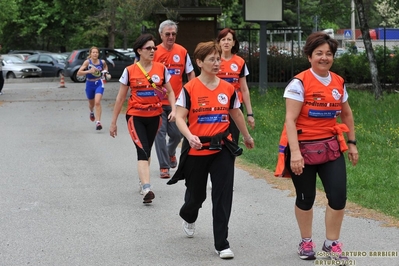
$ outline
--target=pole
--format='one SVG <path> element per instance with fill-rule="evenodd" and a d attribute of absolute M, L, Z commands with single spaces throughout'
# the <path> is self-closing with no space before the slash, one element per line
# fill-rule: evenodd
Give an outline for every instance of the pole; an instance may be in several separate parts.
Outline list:
<path fill-rule="evenodd" d="M 266 93 L 267 89 L 267 78 L 268 74 L 267 67 L 267 36 L 266 21 L 261 21 L 260 24 L 260 50 L 259 71 L 259 93 L 262 95 Z"/>
<path fill-rule="evenodd" d="M 355 41 L 356 39 L 355 29 L 356 31 L 355 26 L 355 7 L 354 0 L 351 0 L 351 25 L 352 37 L 352 41 Z"/>
<path fill-rule="evenodd" d="M 300 54 L 301 50 L 301 33 L 300 16 L 300 0 L 297 0 L 297 20 L 298 36 L 298 54 Z"/>

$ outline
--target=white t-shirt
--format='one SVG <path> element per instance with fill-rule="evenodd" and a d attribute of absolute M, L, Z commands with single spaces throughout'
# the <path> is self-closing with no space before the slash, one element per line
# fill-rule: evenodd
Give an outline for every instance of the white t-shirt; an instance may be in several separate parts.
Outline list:
<path fill-rule="evenodd" d="M 304 88 L 302 82 L 298 79 L 295 78 L 286 86 L 283 97 L 295 100 L 302 102 L 304 102 Z M 315 77 L 318 80 L 324 85 L 327 86 L 329 85 L 331 81 L 331 77 L 330 72 L 327 77 L 323 77 L 319 76 L 311 69 L 310 70 L 311 72 Z M 342 99 L 342 103 L 346 102 L 348 98 L 347 89 L 346 91 L 346 87 L 344 84 L 344 94 Z"/>

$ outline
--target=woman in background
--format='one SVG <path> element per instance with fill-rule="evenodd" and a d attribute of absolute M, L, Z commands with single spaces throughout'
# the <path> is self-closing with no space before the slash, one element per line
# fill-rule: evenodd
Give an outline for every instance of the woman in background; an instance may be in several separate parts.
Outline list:
<path fill-rule="evenodd" d="M 150 33 L 139 36 L 133 45 L 134 51 L 139 58 L 136 63 L 126 67 L 119 81 L 121 84 L 116 100 L 110 128 L 110 133 L 111 137 L 117 136 L 117 118 L 120 113 L 129 88 L 131 93 L 128 102 L 126 117 L 129 132 L 136 147 L 138 164 L 137 168 L 140 181 L 140 194 L 144 195 L 143 203 L 151 203 L 155 196 L 150 184 L 150 165 L 151 150 L 157 133 L 162 121 L 161 115 L 163 111 L 162 106 L 162 98 L 157 95 L 156 90 L 153 86 L 166 88 L 168 95 L 167 97 L 170 103 L 172 109 L 168 117 L 169 121 L 175 121 L 175 96 L 169 81 L 171 77 L 167 69 L 163 64 L 153 61 L 154 57 L 154 52 L 158 49 L 155 45 L 155 39 Z"/>
<path fill-rule="evenodd" d="M 252 109 L 249 91 L 245 76 L 250 75 L 244 59 L 237 55 L 239 48 L 239 43 L 236 37 L 235 31 L 229 28 L 225 28 L 219 32 L 217 40 L 222 50 L 220 68 L 219 72 L 217 76 L 233 85 L 238 94 L 239 100 L 241 104 L 244 103 L 247 114 L 247 123 L 253 130 L 255 126 L 254 114 Z M 234 121 L 231 121 L 229 129 L 232 134 L 234 140 L 237 144 L 239 141 L 239 131 Z M 240 108 L 242 112 L 243 110 L 242 104 Z"/>
<path fill-rule="evenodd" d="M 104 71 L 108 73 L 108 67 L 105 60 L 99 60 L 99 49 L 94 46 L 90 48 L 89 53 L 88 59 L 84 61 L 84 62 L 76 74 L 80 76 L 86 75 L 86 95 L 89 102 L 90 118 L 91 121 L 96 121 L 96 130 L 102 130 L 101 118 L 102 110 L 101 102 L 104 91 L 104 85 L 102 77 Z M 95 114 L 94 111 L 94 106 L 95 108 Z"/>

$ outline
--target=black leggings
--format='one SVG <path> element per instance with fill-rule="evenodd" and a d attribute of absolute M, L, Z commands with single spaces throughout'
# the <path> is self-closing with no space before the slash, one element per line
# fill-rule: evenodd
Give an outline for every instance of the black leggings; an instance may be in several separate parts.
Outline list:
<path fill-rule="evenodd" d="M 136 116 L 126 115 L 127 125 L 128 123 L 128 129 L 137 150 L 137 160 L 144 160 L 148 161 L 151 156 L 151 150 L 157 133 L 159 128 L 161 119 L 160 116 L 150 117 L 142 117 Z"/>
<path fill-rule="evenodd" d="M 4 84 L 4 80 L 3 73 L 4 72 L 0 71 L 0 92 L 2 91 Z"/>
<path fill-rule="evenodd" d="M 347 196 L 347 188 L 346 184 L 347 180 L 345 159 L 343 153 L 338 159 L 319 165 L 305 165 L 302 175 L 295 175 L 290 168 L 290 151 L 288 146 L 286 149 L 286 159 L 285 166 L 289 172 L 296 190 L 296 206 L 302 210 L 310 210 L 313 206 L 316 194 L 316 174 L 318 174 L 322 182 L 328 201 L 328 205 L 335 210 L 341 210 L 345 208 Z"/>

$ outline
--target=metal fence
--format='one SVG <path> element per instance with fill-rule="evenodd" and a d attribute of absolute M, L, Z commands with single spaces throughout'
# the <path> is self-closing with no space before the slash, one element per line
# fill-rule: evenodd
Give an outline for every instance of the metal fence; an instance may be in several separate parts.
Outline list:
<path fill-rule="evenodd" d="M 247 83 L 256 85 L 259 81 L 259 60 L 261 49 L 268 54 L 267 58 L 268 66 L 268 81 L 275 85 L 285 85 L 288 80 L 295 74 L 301 72 L 298 70 L 306 69 L 310 65 L 303 66 L 303 62 L 298 61 L 301 47 L 298 43 L 298 36 L 296 28 L 280 29 L 268 29 L 268 36 L 267 47 L 263 48 L 259 46 L 260 33 L 260 29 L 254 29 L 246 28 L 244 29 L 234 29 L 240 44 L 240 50 L 238 54 L 240 56 L 245 60 L 250 73 L 247 77 Z M 158 36 L 157 29 L 147 28 L 145 32 Z"/>

